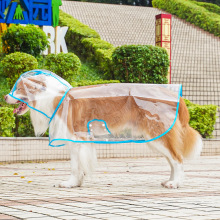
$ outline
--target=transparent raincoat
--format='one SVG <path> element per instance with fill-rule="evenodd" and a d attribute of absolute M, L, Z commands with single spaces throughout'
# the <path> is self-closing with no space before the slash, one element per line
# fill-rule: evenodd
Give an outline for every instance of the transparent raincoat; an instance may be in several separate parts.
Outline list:
<path fill-rule="evenodd" d="M 68 82 L 51 72 L 44 70 L 34 70 L 22 74 L 15 84 L 10 94 L 14 98 L 25 103 L 32 109 L 41 113 L 48 118 L 49 134 L 49 146 L 61 146 L 65 145 L 66 141 L 90 143 L 108 143 L 108 144 L 133 142 L 138 143 L 148 142 L 159 138 L 168 133 L 175 123 L 178 115 L 179 101 L 182 91 L 182 86 L 173 84 L 172 85 L 152 84 L 109 84 L 72 88 Z M 26 93 L 24 97 L 20 94 Z"/>

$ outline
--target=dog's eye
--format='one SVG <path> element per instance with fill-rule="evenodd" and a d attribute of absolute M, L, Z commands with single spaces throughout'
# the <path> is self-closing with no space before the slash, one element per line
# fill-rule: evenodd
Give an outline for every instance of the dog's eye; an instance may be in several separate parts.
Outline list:
<path fill-rule="evenodd" d="M 17 89 L 18 91 L 22 89 L 20 88 Z"/>

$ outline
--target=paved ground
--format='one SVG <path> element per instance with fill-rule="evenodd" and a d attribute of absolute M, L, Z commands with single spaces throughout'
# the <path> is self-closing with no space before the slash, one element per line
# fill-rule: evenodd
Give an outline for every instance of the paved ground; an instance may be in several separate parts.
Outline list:
<path fill-rule="evenodd" d="M 192 162 L 188 162 L 185 166 L 186 174 L 185 184 L 182 188 L 175 190 L 171 190 L 165 189 L 160 186 L 160 182 L 167 179 L 169 174 L 169 168 L 164 158 L 107 159 L 109 160 L 99 160 L 99 166 L 92 178 L 86 180 L 83 187 L 79 188 L 65 189 L 58 188 L 53 186 L 68 177 L 69 171 L 69 162 L 65 161 L 42 163 L 10 164 L 0 164 L 0 219 L 46 219 L 127 219 L 186 219 L 190 220 L 211 219 L 220 219 L 220 184 L 219 180 L 220 174 L 220 156 L 212 157 L 202 157 L 196 161 Z"/>

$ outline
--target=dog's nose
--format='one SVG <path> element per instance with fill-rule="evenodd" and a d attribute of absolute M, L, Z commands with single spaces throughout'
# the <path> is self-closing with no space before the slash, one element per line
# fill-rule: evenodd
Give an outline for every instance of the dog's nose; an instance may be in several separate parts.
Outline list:
<path fill-rule="evenodd" d="M 5 102 L 7 100 L 8 96 L 6 95 L 4 96 Z"/>

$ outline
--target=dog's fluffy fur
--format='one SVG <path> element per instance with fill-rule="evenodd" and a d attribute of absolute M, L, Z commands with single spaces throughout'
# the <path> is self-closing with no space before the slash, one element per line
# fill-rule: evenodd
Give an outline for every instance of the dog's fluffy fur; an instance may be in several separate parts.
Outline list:
<path fill-rule="evenodd" d="M 183 178 L 183 160 L 186 158 L 193 158 L 196 156 L 200 155 L 202 148 L 202 139 L 198 132 L 193 129 L 189 126 L 189 114 L 183 99 L 181 97 L 180 101 L 178 117 L 174 126 L 167 134 L 162 137 L 147 144 L 149 146 L 155 149 L 165 156 L 171 168 L 171 172 L 170 179 L 162 183 L 163 186 L 169 188 L 177 188 L 181 185 Z M 141 112 L 135 109 L 135 105 L 132 107 L 133 111 L 126 109 L 121 110 L 120 103 L 129 99 L 131 106 L 133 103 L 132 98 L 128 97 L 124 97 L 114 98 L 114 102 L 112 102 L 112 98 L 91 100 L 91 99 L 78 100 L 71 96 L 71 89 L 67 95 L 72 101 L 70 103 L 68 113 L 68 123 L 62 123 L 62 126 L 67 127 L 68 133 L 66 136 L 72 139 L 73 135 L 73 130 L 86 131 L 84 125 L 79 123 L 77 124 L 74 118 L 86 119 L 86 121 L 90 120 L 89 115 L 84 113 L 89 109 L 85 109 L 85 106 L 95 105 L 100 107 L 97 110 L 97 118 L 100 118 L 99 112 L 106 112 L 102 117 L 106 116 L 107 117 L 102 119 L 108 122 L 107 123 L 111 132 L 116 133 L 119 127 L 124 126 L 128 121 L 132 124 L 133 122 L 131 118 L 126 117 L 126 113 L 134 116 L 140 123 L 136 123 L 137 131 L 145 137 L 152 137 L 152 132 L 157 134 L 159 131 L 158 124 L 154 125 L 143 116 L 145 112 Z M 71 175 L 68 181 L 60 183 L 59 187 L 70 187 L 81 186 L 85 175 L 91 173 L 95 166 L 96 162 L 96 155 L 95 148 L 90 144 L 74 144 L 70 141 L 68 144 L 71 150 Z M 37 86 L 31 89 L 34 95 L 47 97 L 46 92 L 47 94 L 48 89 L 54 89 L 54 94 L 43 100 L 37 99 L 31 105 L 49 115 L 52 115 L 58 104 L 61 98 L 58 92 L 59 85 L 58 85 L 56 80 L 48 82 L 46 76 L 43 80 L 41 76 L 34 76 L 31 80 L 35 82 Z M 35 133 L 38 136 L 44 133 L 48 129 L 49 120 L 42 114 L 34 110 L 30 109 L 31 113 L 31 119 L 34 127 Z M 27 99 L 24 87 L 24 83 L 20 82 L 17 86 L 14 96 L 23 100 Z M 25 103 L 19 108 L 15 110 L 15 113 L 22 115 L 29 110 Z M 7 94 L 5 97 L 6 102 L 10 104 L 15 104 L 19 102 Z M 57 112 L 57 116 L 61 115 L 63 109 L 61 104 Z M 111 111 L 111 117 L 108 117 L 107 112 Z M 108 102 L 108 110 L 106 107 L 105 102 Z M 55 125 L 52 120 L 50 127 Z M 64 130 L 60 127 L 56 127 L 55 129 Z M 27 82 L 25 86 L 32 87 Z M 45 89 L 40 89 L 42 85 Z M 63 88 L 60 88 L 60 90 L 64 92 Z"/>

